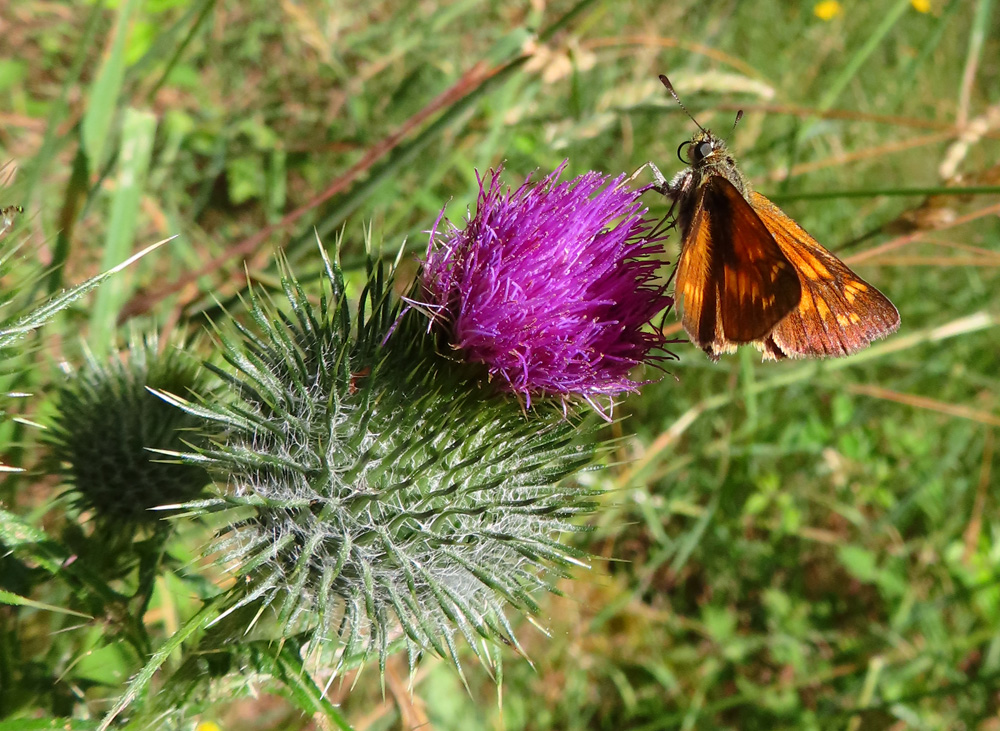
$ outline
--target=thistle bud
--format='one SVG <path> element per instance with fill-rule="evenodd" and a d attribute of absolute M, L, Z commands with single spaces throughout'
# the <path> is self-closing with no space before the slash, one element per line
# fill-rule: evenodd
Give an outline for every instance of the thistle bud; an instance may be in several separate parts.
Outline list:
<path fill-rule="evenodd" d="M 150 391 L 159 390 L 187 394 L 204 390 L 205 375 L 198 362 L 176 347 L 168 347 L 161 353 L 156 335 L 134 336 L 126 350 L 102 364 L 90 356 L 84 366 L 68 375 L 57 391 L 55 417 L 45 436 L 56 471 L 62 474 L 78 509 L 92 511 L 99 520 L 135 525 L 160 521 L 164 515 L 151 509 L 190 500 L 208 484 L 210 478 L 202 467 L 173 460 L 155 451 L 190 451 L 187 442 L 197 437 L 196 429 L 203 424 L 197 418 L 178 409 Z"/>

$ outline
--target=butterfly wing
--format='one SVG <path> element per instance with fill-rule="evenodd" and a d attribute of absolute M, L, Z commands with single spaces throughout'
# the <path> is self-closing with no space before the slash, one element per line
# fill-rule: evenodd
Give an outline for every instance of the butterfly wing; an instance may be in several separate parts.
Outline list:
<path fill-rule="evenodd" d="M 683 324 L 692 340 L 712 355 L 732 348 L 734 344 L 748 343 L 765 337 L 780 320 L 797 306 L 800 296 L 800 283 L 793 267 L 764 224 L 737 188 L 726 177 L 711 174 L 700 186 L 700 199 L 685 236 L 677 274 L 677 289 L 684 298 Z"/>
<path fill-rule="evenodd" d="M 722 349 L 723 336 L 720 327 L 718 304 L 718 287 L 713 273 L 714 259 L 714 245 L 708 212 L 701 197 L 684 237 L 676 273 L 676 294 L 683 298 L 682 324 L 692 341 L 716 360 Z"/>
<path fill-rule="evenodd" d="M 712 176 L 706 184 L 705 207 L 712 212 L 711 221 L 713 236 L 718 242 L 715 250 L 717 266 L 721 271 L 719 282 L 719 296 L 723 330 L 726 339 L 736 343 L 747 343 L 761 338 L 797 306 L 800 298 L 800 284 L 793 267 L 767 228 L 739 190 L 724 176 Z"/>
<path fill-rule="evenodd" d="M 797 273 L 801 286 L 801 297 L 796 307 L 774 327 L 768 336 L 755 343 L 763 351 L 765 359 L 779 359 L 783 357 L 836 357 L 852 354 L 896 330 L 899 324 L 899 312 L 882 293 L 859 277 L 841 261 L 828 251 L 763 195 L 751 193 L 751 202 L 755 211 Z"/>

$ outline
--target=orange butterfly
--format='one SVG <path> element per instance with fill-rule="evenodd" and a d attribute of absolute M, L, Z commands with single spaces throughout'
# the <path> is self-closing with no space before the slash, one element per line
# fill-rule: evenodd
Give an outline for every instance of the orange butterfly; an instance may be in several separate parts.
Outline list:
<path fill-rule="evenodd" d="M 682 248 L 676 271 L 676 293 L 683 298 L 682 323 L 690 338 L 714 360 L 744 343 L 760 349 L 766 361 L 810 356 L 835 357 L 852 354 L 895 331 L 899 324 L 899 312 L 881 292 L 865 282 L 762 194 L 753 192 L 721 139 L 699 125 L 700 132 L 677 150 L 690 149 L 689 167 L 669 181 L 650 163 L 657 181 L 653 188 L 670 198 L 678 209 L 675 220 L 682 234 Z M 680 104 L 667 77 L 659 78 Z"/>

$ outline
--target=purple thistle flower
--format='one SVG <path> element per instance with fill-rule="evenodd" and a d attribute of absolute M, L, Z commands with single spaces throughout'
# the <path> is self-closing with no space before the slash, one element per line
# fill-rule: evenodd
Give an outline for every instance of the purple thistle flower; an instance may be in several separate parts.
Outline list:
<path fill-rule="evenodd" d="M 629 378 L 630 369 L 643 361 L 659 359 L 665 340 L 661 333 L 643 328 L 653 316 L 672 303 L 656 273 L 662 262 L 647 257 L 661 250 L 659 239 L 643 238 L 650 228 L 637 192 L 626 187 L 624 174 L 614 179 L 593 171 L 559 184 L 566 162 L 536 184 L 529 180 L 513 193 L 502 190 L 498 168 L 480 188 L 476 211 L 463 230 L 449 223 L 447 232 L 432 231 L 422 274 L 424 303 L 445 328 L 451 344 L 470 361 L 486 364 L 491 377 L 507 390 L 522 395 L 529 406 L 533 395 L 581 396 L 602 413 L 593 398 L 636 390 L 640 383 Z"/>

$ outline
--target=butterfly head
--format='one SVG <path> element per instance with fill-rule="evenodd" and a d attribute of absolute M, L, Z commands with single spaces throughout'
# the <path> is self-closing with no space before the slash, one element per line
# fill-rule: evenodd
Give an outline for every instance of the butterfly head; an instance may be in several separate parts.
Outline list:
<path fill-rule="evenodd" d="M 702 184 L 714 176 L 720 176 L 728 180 L 745 197 L 749 195 L 751 189 L 749 183 L 741 173 L 734 158 L 729 151 L 723 139 L 706 129 L 700 129 L 693 137 L 680 145 L 677 152 L 679 159 L 690 167 L 677 175 L 672 183 L 677 191 L 688 190 L 692 197 L 691 204 L 697 200 L 696 194 Z"/>
<path fill-rule="evenodd" d="M 735 161 L 729 153 L 723 140 L 715 135 L 709 130 L 700 130 L 693 138 L 682 143 L 678 148 L 678 158 L 683 162 L 694 167 L 707 167 L 721 164 L 731 167 L 735 165 Z"/>

